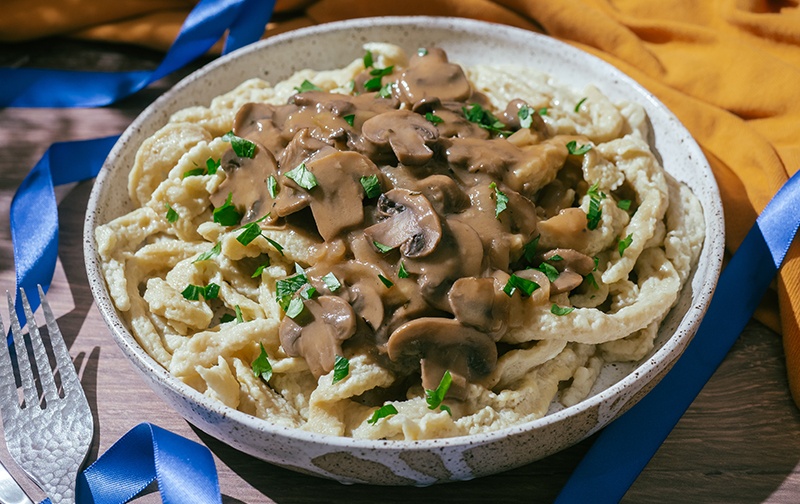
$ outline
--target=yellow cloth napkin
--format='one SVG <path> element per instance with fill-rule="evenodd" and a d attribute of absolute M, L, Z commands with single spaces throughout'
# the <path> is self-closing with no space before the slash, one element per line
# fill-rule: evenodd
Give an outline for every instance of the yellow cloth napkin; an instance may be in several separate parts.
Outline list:
<path fill-rule="evenodd" d="M 734 252 L 772 195 L 800 166 L 800 8 L 797 0 L 408 0 L 401 2 L 353 2 L 349 0 L 280 0 L 265 36 L 304 26 L 348 18 L 385 15 L 443 15 L 476 18 L 539 31 L 579 47 L 615 65 L 651 91 L 677 115 L 701 145 L 713 169 L 722 194 L 729 252 Z M 163 50 L 170 46 L 194 0 L 5 0 L 0 21 L 0 40 L 17 41 L 60 34 L 88 39 L 132 43 Z M 775 291 L 769 292 L 755 316 L 783 336 L 790 387 L 796 403 L 800 403 L 800 243 L 796 240 L 780 273 Z"/>

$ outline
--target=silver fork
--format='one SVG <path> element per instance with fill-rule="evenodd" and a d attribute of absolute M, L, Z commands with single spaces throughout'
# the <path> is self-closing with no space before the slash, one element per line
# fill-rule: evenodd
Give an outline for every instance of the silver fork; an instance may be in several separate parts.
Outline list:
<path fill-rule="evenodd" d="M 20 403 L 12 362 L 7 345 L 0 342 L 0 407 L 8 450 L 16 462 L 47 495 L 53 504 L 74 503 L 77 474 L 86 458 L 93 436 L 93 420 L 90 408 L 67 348 L 52 312 L 39 285 L 39 293 L 62 390 L 61 396 L 54 379 L 55 370 L 51 368 L 41 335 L 24 291 L 20 292 L 34 359 L 30 359 L 11 296 L 7 291 L 9 314 L 16 354 L 16 364 L 22 387 L 24 403 Z M 36 367 L 42 395 L 37 392 L 32 364 Z M 0 319 L 0 334 L 6 334 Z"/>

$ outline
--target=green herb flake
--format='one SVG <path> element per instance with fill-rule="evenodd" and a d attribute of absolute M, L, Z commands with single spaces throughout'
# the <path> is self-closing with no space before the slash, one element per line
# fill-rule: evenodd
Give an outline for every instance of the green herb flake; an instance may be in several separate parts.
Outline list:
<path fill-rule="evenodd" d="M 292 180 L 301 187 L 307 190 L 311 190 L 318 185 L 317 179 L 311 171 L 307 169 L 307 168 L 304 162 L 299 165 L 285 174 L 286 177 Z"/>
<path fill-rule="evenodd" d="M 374 69 L 370 71 L 370 75 L 374 76 L 378 76 L 380 77 L 390 75 L 393 71 L 394 67 L 393 65 L 380 69 L 374 68 Z"/>
<path fill-rule="evenodd" d="M 372 67 L 374 63 L 373 58 L 371 51 L 366 51 L 366 52 L 363 58 L 363 62 L 365 69 L 368 68 Z"/>
<path fill-rule="evenodd" d="M 439 407 L 444 410 L 449 412 L 449 409 L 445 409 L 442 405 L 444 398 L 452 383 L 452 377 L 450 371 L 446 370 L 439 384 L 435 390 L 425 390 L 426 397 L 426 401 L 428 405 L 428 409 L 433 410 Z"/>
<path fill-rule="evenodd" d="M 428 55 L 428 49 L 426 48 L 418 48 L 417 53 L 418 56 L 422 57 Z"/>
<path fill-rule="evenodd" d="M 559 316 L 563 316 L 568 314 L 574 311 L 575 307 L 563 307 L 556 305 L 558 304 L 553 303 L 550 310 L 552 314 Z"/>
<path fill-rule="evenodd" d="M 323 283 L 324 283 L 331 293 L 335 293 L 341 288 L 341 284 L 337 277 L 335 276 L 333 272 L 330 272 L 325 275 L 321 279 Z"/>
<path fill-rule="evenodd" d="M 283 246 L 274 240 L 266 236 L 263 237 L 267 240 L 268 244 L 269 242 L 283 257 L 284 253 L 283 250 Z"/>
<path fill-rule="evenodd" d="M 395 248 L 391 247 L 380 243 L 381 242 L 373 241 L 373 245 L 382 253 L 386 253 L 389 252 Z"/>
<path fill-rule="evenodd" d="M 233 150 L 236 155 L 243 158 L 253 158 L 255 155 L 256 144 L 246 139 L 236 136 L 233 132 L 229 132 L 222 136 L 222 140 L 230 142 Z"/>
<path fill-rule="evenodd" d="M 260 377 L 267 382 L 271 379 L 272 373 L 272 367 L 268 359 L 268 356 L 262 343 L 259 343 L 260 347 L 260 355 L 252 362 L 251 367 L 255 376 Z"/>
<path fill-rule="evenodd" d="M 269 257 L 267 257 L 266 263 L 259 265 L 251 276 L 251 278 L 256 278 L 261 276 L 265 268 L 269 266 L 270 262 Z"/>
<path fill-rule="evenodd" d="M 546 107 L 541 107 L 537 112 L 540 116 L 544 116 L 548 115 L 548 108 Z"/>
<path fill-rule="evenodd" d="M 360 182 L 364 190 L 366 196 L 371 199 L 377 197 L 381 194 L 382 190 L 379 178 L 376 174 L 372 174 L 374 175 L 360 177 Z"/>
<path fill-rule="evenodd" d="M 355 114 L 351 114 L 343 116 L 342 115 L 343 120 L 350 126 L 354 126 Z"/>
<path fill-rule="evenodd" d="M 316 288 L 309 284 L 305 284 L 299 291 L 300 297 L 307 300 L 312 298 L 316 294 L 317 290 Z"/>
<path fill-rule="evenodd" d="M 390 404 L 387 404 L 376 410 L 375 410 L 371 418 L 367 420 L 367 423 L 374 425 L 381 419 L 398 413 L 398 411 L 394 405 Z"/>
<path fill-rule="evenodd" d="M 348 376 L 349 372 L 349 360 L 342 356 L 336 355 L 335 360 L 333 371 L 333 376 L 332 383 L 336 383 Z"/>
<path fill-rule="evenodd" d="M 294 89 L 299 93 L 311 91 L 322 91 L 322 89 L 315 85 L 307 79 L 302 82 L 300 86 L 295 86 Z"/>
<path fill-rule="evenodd" d="M 505 125 L 498 119 L 488 111 L 484 109 L 478 103 L 474 103 L 468 108 L 462 105 L 462 111 L 466 119 L 476 124 L 480 127 L 494 133 L 501 135 L 506 135 L 511 133 L 505 129 Z"/>
<path fill-rule="evenodd" d="M 587 214 L 587 229 L 594 230 L 598 226 L 602 216 L 602 210 L 600 206 L 601 201 L 607 197 L 603 192 L 599 191 L 598 183 L 594 183 L 588 190 L 586 194 L 590 196 L 589 212 Z"/>
<path fill-rule="evenodd" d="M 408 278 L 409 274 L 405 267 L 404 261 L 401 261 L 400 264 L 397 275 L 400 278 Z"/>
<path fill-rule="evenodd" d="M 292 297 L 289 302 L 287 307 L 285 311 L 286 316 L 293 319 L 300 315 L 304 309 L 305 305 L 303 300 L 299 297 Z"/>
<path fill-rule="evenodd" d="M 249 245 L 254 239 L 261 235 L 261 231 L 262 231 L 257 222 L 252 222 L 240 228 L 242 231 L 235 239 L 240 243 L 245 246 Z"/>
<path fill-rule="evenodd" d="M 495 182 L 491 182 L 489 187 L 494 190 L 495 194 L 495 215 L 497 219 L 499 216 L 507 207 L 508 202 L 508 198 L 506 194 L 499 190 Z"/>
<path fill-rule="evenodd" d="M 213 158 L 208 158 L 206 161 L 206 170 L 209 175 L 214 175 L 221 166 L 221 159 L 214 160 Z"/>
<path fill-rule="evenodd" d="M 274 199 L 277 195 L 279 190 L 277 180 L 272 174 L 267 179 L 267 186 L 270 197 Z"/>
<path fill-rule="evenodd" d="M 619 241 L 618 246 L 619 253 L 620 257 L 623 257 L 624 253 L 625 250 L 632 244 L 632 240 L 633 240 L 632 234 L 628 234 L 627 237 Z"/>
<path fill-rule="evenodd" d="M 520 120 L 520 128 L 529 128 L 532 126 L 533 116 L 535 113 L 534 109 L 526 105 L 518 110 L 517 114 Z"/>
<path fill-rule="evenodd" d="M 598 256 L 594 256 L 593 259 L 594 263 L 594 267 L 592 271 L 596 271 L 598 267 L 599 263 L 599 258 Z"/>
<path fill-rule="evenodd" d="M 548 261 L 555 262 L 561 261 L 564 260 L 563 257 L 557 254 L 554 255 L 548 259 Z"/>
<path fill-rule="evenodd" d="M 589 274 L 584 277 L 584 278 L 588 284 L 596 290 L 599 290 L 599 286 L 595 277 L 593 273 L 591 271 Z"/>
<path fill-rule="evenodd" d="M 283 279 L 276 280 L 276 297 L 279 301 L 283 298 L 289 297 L 298 291 L 303 285 L 307 283 L 307 277 L 303 274 L 296 274 L 296 275 Z"/>
<path fill-rule="evenodd" d="M 576 141 L 572 140 L 566 144 L 569 154 L 574 155 L 582 155 L 588 152 L 592 149 L 592 144 L 584 144 L 579 147 Z"/>
<path fill-rule="evenodd" d="M 574 112 L 578 113 L 581 107 L 588 97 L 585 97 L 578 101 L 574 108 Z"/>
<path fill-rule="evenodd" d="M 218 223 L 224 226 L 232 226 L 237 225 L 241 221 L 242 215 L 236 209 L 232 202 L 232 194 L 230 191 L 224 205 L 214 209 L 212 216 L 214 222 Z"/>
<path fill-rule="evenodd" d="M 218 297 L 220 286 L 214 283 L 209 283 L 206 287 L 189 284 L 181 293 L 184 298 L 188 300 L 199 300 L 201 295 L 206 300 L 216 299 Z"/>
<path fill-rule="evenodd" d="M 170 205 L 165 203 L 166 211 L 167 209 L 166 215 L 166 219 L 169 223 L 173 223 L 177 221 L 179 219 L 179 215 Z"/>
<path fill-rule="evenodd" d="M 629 210 L 631 206 L 632 201 L 630 200 L 625 199 L 623 200 L 619 200 L 617 203 L 618 208 L 625 210 Z"/>
<path fill-rule="evenodd" d="M 206 172 L 203 168 L 199 167 L 197 168 L 191 169 L 183 173 L 182 178 L 186 179 L 185 178 L 193 176 L 198 176 L 202 175 Z"/>
<path fill-rule="evenodd" d="M 217 242 L 212 248 L 205 252 L 199 255 L 193 262 L 194 263 L 209 260 L 214 257 L 220 254 L 221 250 L 221 242 Z"/>
<path fill-rule="evenodd" d="M 383 98 L 390 98 L 392 94 L 392 88 L 395 84 L 393 82 L 389 82 L 379 89 L 379 96 Z"/>
<path fill-rule="evenodd" d="M 371 92 L 377 91 L 381 90 L 382 84 L 382 76 L 377 76 L 371 78 L 364 82 L 364 87 L 366 91 Z"/>
<path fill-rule="evenodd" d="M 243 323 L 244 321 L 240 306 L 238 305 L 234 305 L 235 315 L 237 323 Z"/>
<path fill-rule="evenodd" d="M 523 296 L 530 296 L 536 289 L 540 288 L 540 285 L 531 280 L 517 276 L 516 274 L 512 274 L 503 289 L 503 290 L 510 298 L 518 288 Z"/>
<path fill-rule="evenodd" d="M 391 288 L 394 284 L 393 282 L 381 274 L 377 274 L 379 279 L 387 288 Z"/>
<path fill-rule="evenodd" d="M 544 273 L 547 277 L 550 282 L 555 282 L 559 275 L 559 271 L 551 265 L 545 262 L 543 262 L 538 266 L 538 270 Z"/>
<path fill-rule="evenodd" d="M 217 283 L 209 283 L 205 288 L 203 295 L 206 300 L 210 300 L 218 298 L 220 287 Z"/>
<path fill-rule="evenodd" d="M 442 118 L 436 115 L 431 112 L 426 112 L 425 117 L 426 120 L 434 124 L 438 124 L 443 122 Z"/>
<path fill-rule="evenodd" d="M 523 246 L 523 254 L 525 258 L 528 263 L 533 263 L 537 252 L 538 244 L 541 235 L 538 235 L 529 242 Z"/>

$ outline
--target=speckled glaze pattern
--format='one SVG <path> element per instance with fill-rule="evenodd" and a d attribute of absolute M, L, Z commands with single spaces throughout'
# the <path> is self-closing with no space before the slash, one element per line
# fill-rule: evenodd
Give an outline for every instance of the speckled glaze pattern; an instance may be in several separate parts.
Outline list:
<path fill-rule="evenodd" d="M 556 40 L 516 28 L 465 19 L 424 17 L 386 17 L 354 20 L 322 25 L 275 36 L 218 59 L 186 78 L 151 105 L 128 128 L 110 154 L 91 194 L 84 233 L 84 244 L 87 272 L 95 300 L 118 345 L 158 395 L 198 428 L 246 453 L 286 468 L 343 482 L 388 485 L 423 485 L 476 478 L 521 466 L 574 444 L 602 428 L 652 388 L 677 359 L 694 334 L 706 310 L 718 278 L 724 247 L 723 212 L 715 179 L 699 147 L 675 116 L 636 82 L 603 61 Z M 606 366 L 587 400 L 568 408 L 554 406 L 544 418 L 495 432 L 447 439 L 399 442 L 358 440 L 320 435 L 277 426 L 214 402 L 171 376 L 141 349 L 115 310 L 102 277 L 94 241 L 94 228 L 132 209 L 127 193 L 127 177 L 139 144 L 166 123 L 172 113 L 192 105 L 207 105 L 213 97 L 228 91 L 248 78 L 259 77 L 275 83 L 303 68 L 326 69 L 343 66 L 362 53 L 364 41 L 383 41 L 400 45 L 410 52 L 423 45 L 444 47 L 452 61 L 466 65 L 491 62 L 526 65 L 552 75 L 560 84 L 581 88 L 593 83 L 613 101 L 634 101 L 644 106 L 652 125 L 651 144 L 668 173 L 689 186 L 700 199 L 704 210 L 706 239 L 698 265 L 659 332 L 654 350 L 638 364 Z"/>

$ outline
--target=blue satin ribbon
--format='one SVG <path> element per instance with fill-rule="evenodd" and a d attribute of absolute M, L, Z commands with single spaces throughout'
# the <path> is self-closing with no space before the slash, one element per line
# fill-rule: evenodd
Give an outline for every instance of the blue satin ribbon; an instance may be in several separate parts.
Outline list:
<path fill-rule="evenodd" d="M 0 68 L 0 106 L 29 107 L 89 107 L 107 105 L 132 94 L 203 55 L 228 31 L 223 53 L 227 53 L 260 39 L 274 7 L 275 0 L 201 0 L 187 17 L 178 36 L 162 62 L 154 71 L 114 72 L 81 72 L 23 68 L 19 69 Z M 157 479 L 163 503 L 221 504 L 221 496 L 214 461 L 208 448 L 150 424 L 141 424 L 130 431 L 78 477 L 78 504 L 122 504 L 132 499 L 153 481 Z M 58 254 L 58 214 L 54 186 L 95 178 L 118 136 L 53 144 L 23 181 L 12 200 L 10 215 L 17 287 L 34 293 L 39 283 L 46 292 L 52 279 Z M 17 288 L 17 307 L 20 320 L 25 319 Z M 30 296 L 33 310 L 40 304 L 37 296 Z"/>
<path fill-rule="evenodd" d="M 721 275 L 709 308 L 695 336 L 680 358 L 659 384 L 640 401 L 601 432 L 558 496 L 556 504 L 611 503 L 619 502 L 717 368 L 741 333 L 780 267 L 800 225 L 800 172 L 797 172 L 778 192 L 764 210 Z"/>

